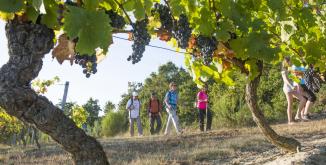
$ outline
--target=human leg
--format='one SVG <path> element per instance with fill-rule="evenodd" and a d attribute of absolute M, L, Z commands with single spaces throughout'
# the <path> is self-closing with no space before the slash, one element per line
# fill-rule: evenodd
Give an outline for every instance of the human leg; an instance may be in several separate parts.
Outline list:
<path fill-rule="evenodd" d="M 177 133 L 179 134 L 181 131 L 179 125 L 179 119 L 176 113 L 176 110 L 171 110 L 172 122 L 175 128 Z"/>
<path fill-rule="evenodd" d="M 202 131 L 203 133 L 204 129 L 204 117 L 205 113 L 204 115 L 204 110 L 202 110 L 198 109 L 199 124 L 200 131 Z"/>
<path fill-rule="evenodd" d="M 153 136 L 154 132 L 154 124 L 155 120 L 154 116 L 151 116 L 150 119 L 150 132 Z"/>
<path fill-rule="evenodd" d="M 132 118 L 129 119 L 130 123 L 130 135 L 131 137 L 134 136 L 134 119 Z"/>
<path fill-rule="evenodd" d="M 288 93 L 285 93 L 287 101 L 287 105 L 288 103 L 287 108 L 288 123 L 288 124 L 292 124 L 293 123 L 292 116 L 292 107 L 293 97 L 291 93 L 290 92 L 286 92 Z"/>
<path fill-rule="evenodd" d="M 161 117 L 160 116 L 156 116 L 157 127 L 156 128 L 155 133 L 159 133 L 161 129 L 162 123 L 161 125 L 162 121 L 161 123 Z"/>
<path fill-rule="evenodd" d="M 140 136 L 144 135 L 143 134 L 142 126 L 140 117 L 138 116 L 136 120 L 137 120 L 137 124 L 138 134 Z"/>
<path fill-rule="evenodd" d="M 302 92 L 296 91 L 298 92 L 294 92 L 292 93 L 294 97 L 295 96 L 299 101 L 299 104 L 298 109 L 296 113 L 295 120 L 299 120 L 302 119 L 303 114 L 302 116 L 307 100 L 306 101 L 305 97 L 303 97 Z"/>
<path fill-rule="evenodd" d="M 207 123 L 206 128 L 207 132 L 209 130 L 211 130 L 212 118 L 212 114 L 210 109 L 208 109 L 207 112 Z"/>
<path fill-rule="evenodd" d="M 305 120 L 309 120 L 308 113 L 309 115 L 309 111 L 312 106 L 316 100 L 316 96 L 312 91 L 307 88 L 307 86 L 303 85 L 302 86 L 304 95 L 307 99 L 307 101 L 304 108 L 303 115 L 303 119 Z"/>
<path fill-rule="evenodd" d="M 171 110 L 167 109 L 166 110 L 168 114 L 168 117 L 166 127 L 164 135 L 165 133 L 165 135 L 169 134 L 170 130 L 170 126 L 172 121 L 171 122 L 172 118 L 172 114 L 171 116 L 170 111 Z"/>

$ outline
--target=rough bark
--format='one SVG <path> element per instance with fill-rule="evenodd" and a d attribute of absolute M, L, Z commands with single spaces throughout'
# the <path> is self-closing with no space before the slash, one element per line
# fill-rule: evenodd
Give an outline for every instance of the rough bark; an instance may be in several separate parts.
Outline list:
<path fill-rule="evenodd" d="M 259 83 L 263 66 L 263 64 L 260 60 L 257 64 L 260 72 L 259 76 L 258 76 L 253 80 L 246 84 L 246 101 L 248 105 L 250 110 L 252 113 L 253 119 L 262 132 L 265 136 L 271 143 L 284 150 L 291 152 L 296 152 L 300 150 L 301 146 L 300 142 L 292 138 L 284 137 L 279 135 L 270 127 L 265 118 L 258 104 L 257 90 Z"/>
<path fill-rule="evenodd" d="M 42 25 L 29 23 L 21 23 L 16 20 L 14 20 L 7 23 L 6 28 L 6 35 L 8 39 L 9 55 L 10 57 L 8 63 L 4 65 L 0 68 L 0 106 L 4 108 L 8 114 L 14 116 L 23 121 L 36 126 L 40 130 L 49 135 L 57 142 L 62 145 L 65 150 L 71 153 L 75 164 L 92 164 L 105 165 L 109 164 L 102 146 L 97 142 L 95 138 L 86 135 L 84 131 L 76 126 L 73 121 L 64 115 L 62 111 L 55 106 L 46 98 L 36 94 L 34 90 L 31 89 L 30 83 L 39 73 L 42 67 L 42 59 L 53 47 L 53 41 L 54 35 L 53 31 Z"/>

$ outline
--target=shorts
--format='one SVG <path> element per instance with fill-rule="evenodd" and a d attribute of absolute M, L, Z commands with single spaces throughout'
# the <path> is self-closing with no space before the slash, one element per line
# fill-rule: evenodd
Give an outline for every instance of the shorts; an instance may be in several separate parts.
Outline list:
<path fill-rule="evenodd" d="M 310 90 L 308 88 L 305 84 L 300 84 L 300 86 L 304 89 L 302 90 L 306 93 L 302 95 L 304 96 L 303 97 L 310 101 L 311 102 L 315 102 L 316 100 L 316 95 Z"/>
<path fill-rule="evenodd" d="M 283 88 L 283 92 L 286 93 L 292 92 L 293 90 L 290 86 L 286 85 L 284 85 Z"/>

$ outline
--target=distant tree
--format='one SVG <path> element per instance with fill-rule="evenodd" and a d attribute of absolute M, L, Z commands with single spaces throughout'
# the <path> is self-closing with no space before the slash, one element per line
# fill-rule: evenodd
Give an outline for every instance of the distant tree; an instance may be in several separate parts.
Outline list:
<path fill-rule="evenodd" d="M 107 101 L 104 107 L 104 114 L 106 114 L 113 111 L 115 108 L 116 107 L 115 104 L 114 105 L 111 101 Z"/>
<path fill-rule="evenodd" d="M 101 108 L 100 107 L 97 99 L 90 98 L 87 102 L 87 103 L 83 105 L 83 108 L 87 111 L 89 115 L 87 119 L 87 125 L 91 126 L 92 127 L 94 126 L 94 122 L 99 119 L 99 113 L 101 110 Z"/>
<path fill-rule="evenodd" d="M 75 104 L 76 105 L 78 104 L 75 102 L 66 102 L 62 110 L 63 110 L 64 114 L 69 117 L 71 117 L 72 113 L 72 108 Z M 61 107 L 61 101 L 57 104 L 56 105 L 57 107 Z"/>

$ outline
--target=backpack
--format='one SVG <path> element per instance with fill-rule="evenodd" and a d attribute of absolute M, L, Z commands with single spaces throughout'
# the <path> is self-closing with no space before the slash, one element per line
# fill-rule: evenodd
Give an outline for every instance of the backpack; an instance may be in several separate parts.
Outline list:
<path fill-rule="evenodd" d="M 316 73 L 313 69 L 310 68 L 308 69 L 304 72 L 304 74 L 303 78 L 308 89 L 314 93 L 318 93 L 321 87 L 321 79 Z"/>
<path fill-rule="evenodd" d="M 150 112 L 154 114 L 158 113 L 160 108 L 160 102 L 157 98 L 157 105 L 158 103 L 157 111 L 153 111 L 151 108 L 151 104 L 152 100 L 150 98 L 149 100 L 149 104 Z"/>

